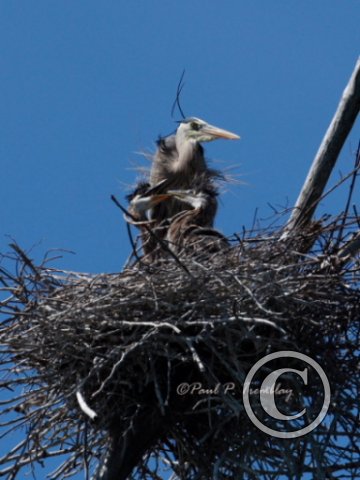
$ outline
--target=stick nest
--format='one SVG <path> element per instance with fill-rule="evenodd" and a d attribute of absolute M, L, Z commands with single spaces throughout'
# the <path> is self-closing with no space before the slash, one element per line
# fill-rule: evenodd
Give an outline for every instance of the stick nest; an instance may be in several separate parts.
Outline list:
<path fill-rule="evenodd" d="M 133 439 L 133 452 L 141 442 L 147 454 L 140 459 L 130 478 L 159 479 L 164 469 L 172 470 L 179 479 L 274 479 L 284 475 L 300 479 L 307 474 L 317 478 L 359 478 L 360 470 L 357 419 L 359 415 L 359 367 L 358 363 L 360 294 L 358 260 L 341 262 L 335 253 L 349 238 L 349 231 L 356 220 L 339 218 L 281 242 L 278 231 L 251 232 L 231 241 L 233 245 L 228 251 L 207 257 L 182 256 L 179 263 L 166 255 L 155 264 L 138 263 L 117 274 L 89 275 L 53 270 L 46 261 L 37 267 L 17 245 L 3 259 L 1 271 L 2 290 L 8 296 L 1 302 L 1 310 L 5 315 L 0 332 L 2 383 L 6 398 L 2 403 L 2 436 L 11 436 L 16 429 L 24 429 L 23 440 L 1 458 L 3 477 L 15 479 L 22 469 L 58 456 L 58 467 L 50 474 L 51 479 L 65 478 L 85 469 L 87 479 L 104 461 L 110 444 L 116 437 L 124 452 Z M 254 425 L 245 412 L 242 391 L 244 380 L 252 366 L 265 355 L 284 350 L 304 353 L 319 363 L 327 375 L 331 389 L 331 402 L 327 418 L 314 430 L 305 436 L 286 440 L 267 435 Z M 319 382 L 304 383 L 285 376 L 281 386 L 287 394 L 277 396 L 278 409 L 287 415 L 297 413 L 307 406 L 307 419 L 317 415 L 323 399 Z M 285 424 L 271 417 L 263 420 L 270 429 L 281 430 Z M 288 359 L 286 364 L 274 363 L 278 367 L 290 366 L 302 370 L 305 366 Z M 302 419 L 285 422 L 295 430 L 302 427 Z M 254 394 L 253 409 L 260 402 Z M 333 242 L 340 232 L 341 242 Z"/>

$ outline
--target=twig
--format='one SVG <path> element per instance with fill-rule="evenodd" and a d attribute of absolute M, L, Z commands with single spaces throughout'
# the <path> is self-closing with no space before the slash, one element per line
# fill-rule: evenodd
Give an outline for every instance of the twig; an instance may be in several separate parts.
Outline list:
<path fill-rule="evenodd" d="M 357 232 L 352 239 L 348 242 L 340 249 L 338 253 L 338 257 L 342 260 L 342 265 L 344 265 L 344 261 L 346 263 L 352 259 L 360 250 L 360 232 Z"/>
<path fill-rule="evenodd" d="M 38 278 L 39 274 L 38 270 L 37 270 L 32 262 L 21 248 L 15 243 L 11 243 L 10 246 L 20 257 L 26 266 L 30 268 L 30 270 L 34 273 L 36 277 L 34 278 Z"/>
<path fill-rule="evenodd" d="M 182 90 L 184 86 L 183 80 L 185 73 L 185 69 L 184 69 L 181 75 L 180 80 L 177 87 L 176 98 L 174 102 L 171 111 L 171 115 L 173 119 L 176 105 L 177 106 L 181 115 L 184 120 L 185 118 L 185 116 L 180 104 L 180 97 Z"/>
<path fill-rule="evenodd" d="M 76 393 L 76 397 L 79 405 L 82 411 L 89 417 L 93 420 L 94 420 L 97 415 L 97 413 L 89 407 L 80 391 L 77 391 Z"/>
<path fill-rule="evenodd" d="M 190 272 L 187 267 L 183 264 L 175 254 L 168 246 L 165 242 L 154 233 L 152 229 L 147 226 L 148 225 L 144 224 L 144 227 L 147 231 L 162 247 L 165 251 L 171 255 L 176 262 L 188 275 L 192 277 L 191 273 Z M 136 221 L 135 217 L 122 206 L 118 201 L 114 195 L 110 195 L 112 200 L 122 211 L 124 213 L 132 219 Z"/>
<path fill-rule="evenodd" d="M 353 194 L 357 177 L 359 172 L 358 172 L 360 164 L 360 141 L 359 141 L 357 150 L 355 158 L 354 172 L 353 173 L 351 184 L 350 184 L 348 196 L 344 212 L 342 219 L 341 226 L 338 232 L 336 244 L 334 248 L 338 246 L 342 240 L 342 236 L 348 215 Z"/>

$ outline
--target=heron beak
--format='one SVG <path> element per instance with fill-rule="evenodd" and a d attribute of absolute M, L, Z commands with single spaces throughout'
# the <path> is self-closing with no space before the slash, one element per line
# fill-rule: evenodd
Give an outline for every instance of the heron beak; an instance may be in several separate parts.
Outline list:
<path fill-rule="evenodd" d="M 214 139 L 219 138 L 230 139 L 235 140 L 240 138 L 241 137 L 236 134 L 231 132 L 208 124 L 202 127 L 201 132 L 202 133 L 204 133 L 208 135 Z"/>
<path fill-rule="evenodd" d="M 130 205 L 134 212 L 141 213 L 145 212 L 156 206 L 156 205 L 165 200 L 168 198 L 168 194 L 156 194 L 158 195 L 144 196 L 138 196 L 137 198 L 133 199 Z"/>
<path fill-rule="evenodd" d="M 143 195 L 146 196 L 152 196 L 158 194 L 160 194 L 165 191 L 170 186 L 173 181 L 172 177 L 161 180 L 160 182 L 153 186 L 148 189 Z"/>
<path fill-rule="evenodd" d="M 146 225 L 148 226 L 154 223 L 156 221 L 154 220 L 147 220 L 137 221 L 125 214 L 124 213 L 123 217 L 126 222 L 132 225 L 137 226 L 141 226 Z"/>
<path fill-rule="evenodd" d="M 169 199 L 171 196 L 168 194 L 156 194 L 151 196 L 149 201 L 150 205 L 150 208 L 152 208 L 162 202 Z"/>
<path fill-rule="evenodd" d="M 187 198 L 191 192 L 188 190 L 168 190 L 167 194 L 163 196 L 169 197 L 166 199 L 175 198 L 176 198 L 180 200 L 183 200 Z"/>
<path fill-rule="evenodd" d="M 173 197 L 171 196 L 176 196 L 183 197 L 189 194 L 190 192 L 190 190 L 184 190 L 179 189 L 175 190 L 169 190 L 167 191 L 167 195 Z"/>

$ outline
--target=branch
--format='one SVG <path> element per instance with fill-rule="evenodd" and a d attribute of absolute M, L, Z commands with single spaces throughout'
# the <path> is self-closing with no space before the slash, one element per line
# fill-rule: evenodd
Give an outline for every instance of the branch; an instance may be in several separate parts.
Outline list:
<path fill-rule="evenodd" d="M 147 450 L 156 444 L 165 429 L 165 423 L 164 418 L 154 409 L 150 407 L 140 410 L 133 420 L 130 428 L 124 433 L 117 431 L 116 426 L 110 435 L 110 445 L 106 461 L 101 467 L 100 471 L 95 480 L 126 480 L 134 469 L 141 463 L 142 457 L 146 454 Z"/>
<path fill-rule="evenodd" d="M 190 272 L 187 267 L 183 264 L 175 254 L 169 247 L 166 242 L 165 242 L 154 233 L 151 228 L 150 229 L 145 223 L 143 226 L 147 231 L 161 246 L 168 253 L 173 257 L 176 262 L 190 277 L 192 276 Z M 136 220 L 133 215 L 124 208 L 118 201 L 114 195 L 111 195 L 111 200 L 115 203 L 117 207 L 121 209 L 123 213 L 124 213 L 133 220 L 137 221 Z M 155 191 L 151 189 L 147 191 L 147 193 Z M 160 182 L 162 186 L 166 182 Z M 157 184 L 155 188 L 157 188 Z"/>
<path fill-rule="evenodd" d="M 351 240 L 344 245 L 340 251 L 339 250 L 338 256 L 342 261 L 346 263 L 352 259 L 360 250 L 360 232 L 357 232 Z"/>
<path fill-rule="evenodd" d="M 320 200 L 328 180 L 347 137 L 351 130 L 358 114 L 360 107 L 360 58 L 359 58 L 347 86 L 344 91 L 337 110 L 325 135 L 313 162 L 290 218 L 281 237 L 283 239 L 287 238 L 291 230 L 298 228 L 302 228 L 309 223 Z"/>
<path fill-rule="evenodd" d="M 341 243 L 343 233 L 348 215 L 353 194 L 355 187 L 356 181 L 359 174 L 360 164 L 360 141 L 359 141 L 355 159 L 355 164 L 353 173 L 346 204 L 340 229 L 337 236 L 337 246 Z"/>

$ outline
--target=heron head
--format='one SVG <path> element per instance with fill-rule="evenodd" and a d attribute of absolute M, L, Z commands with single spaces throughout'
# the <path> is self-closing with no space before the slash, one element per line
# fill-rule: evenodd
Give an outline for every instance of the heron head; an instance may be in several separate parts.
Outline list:
<path fill-rule="evenodd" d="M 165 200 L 169 197 L 165 194 L 167 188 L 171 185 L 173 179 L 169 178 L 170 179 L 165 179 L 159 182 L 155 185 L 151 187 L 149 183 L 143 181 L 139 182 L 134 191 L 126 197 L 129 202 L 130 209 L 135 213 L 139 214 L 143 213 L 152 208 L 164 200 Z"/>
<path fill-rule="evenodd" d="M 131 200 L 130 205 L 130 209 L 134 212 L 140 214 L 144 213 L 149 210 L 153 208 L 157 205 L 163 201 L 168 199 L 170 195 L 164 194 L 155 194 L 153 195 L 144 196 L 142 195 L 137 195 Z"/>
<path fill-rule="evenodd" d="M 186 140 L 197 142 L 207 142 L 221 138 L 228 139 L 239 139 L 239 136 L 231 132 L 217 127 L 209 124 L 201 119 L 195 117 L 191 117 L 181 121 L 177 131 L 176 135 Z"/>
<path fill-rule="evenodd" d="M 145 193 L 143 194 L 137 194 L 133 195 L 129 205 L 128 211 L 125 210 L 124 218 L 127 223 L 133 224 L 138 226 L 145 225 L 149 225 L 155 221 L 150 219 L 147 212 L 163 201 L 168 199 L 170 197 L 165 194 L 149 194 Z M 150 193 L 151 189 L 148 190 Z"/>

